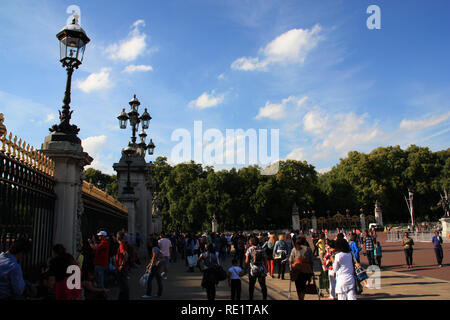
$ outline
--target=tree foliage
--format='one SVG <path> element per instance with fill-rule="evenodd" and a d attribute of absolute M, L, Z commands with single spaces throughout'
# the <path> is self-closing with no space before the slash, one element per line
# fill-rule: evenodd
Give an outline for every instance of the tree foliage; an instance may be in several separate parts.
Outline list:
<path fill-rule="evenodd" d="M 250 166 L 238 169 L 214 171 L 212 167 L 204 166 L 191 162 L 171 166 L 165 157 L 158 157 L 153 163 L 152 178 L 156 183 L 156 203 L 162 213 L 165 229 L 193 231 L 209 230 L 214 215 L 221 230 L 277 229 L 290 227 L 292 207 L 295 202 L 301 213 L 315 210 L 317 216 L 326 216 L 328 211 L 334 215 L 338 210 L 342 213 L 349 209 L 352 215 L 359 214 L 360 208 L 367 214 L 373 214 L 375 201 L 379 200 L 383 211 L 383 219 L 385 223 L 407 222 L 410 220 L 405 198 L 410 187 L 414 192 L 414 207 L 416 221 L 437 219 L 443 215 L 442 209 L 437 204 L 444 189 L 450 190 L 450 149 L 434 152 L 429 149 L 413 145 L 403 151 L 399 146 L 380 147 L 367 154 L 352 151 L 327 173 L 319 174 L 312 165 L 304 161 L 287 160 L 279 162 L 279 169 L 276 175 L 262 175 L 259 166 Z M 117 179 L 92 168 L 85 171 L 86 180 L 91 179 L 94 184 L 99 183 L 117 193 Z"/>

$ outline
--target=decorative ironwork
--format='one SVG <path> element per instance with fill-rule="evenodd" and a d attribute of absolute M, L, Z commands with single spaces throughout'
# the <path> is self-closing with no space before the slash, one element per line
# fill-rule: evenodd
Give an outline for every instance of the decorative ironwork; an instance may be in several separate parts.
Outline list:
<path fill-rule="evenodd" d="M 117 209 L 124 214 L 128 214 L 128 208 L 120 202 L 100 189 L 89 183 L 85 181 L 83 181 L 83 183 L 82 192 L 110 205 Z"/>
<path fill-rule="evenodd" d="M 48 157 L 41 152 L 35 149 L 31 146 L 21 139 L 19 139 L 10 132 L 9 134 L 2 137 L 0 137 L 0 141 L 1 145 L 0 150 L 1 152 L 9 157 L 18 161 L 24 165 L 28 166 L 50 177 L 54 177 L 55 168 L 55 164 L 53 160 Z"/>
<path fill-rule="evenodd" d="M 31 277 L 34 271 L 39 272 L 39 267 L 45 264 L 47 260 L 51 255 L 51 249 L 53 237 L 55 195 L 54 190 L 55 181 L 51 175 L 52 162 L 39 152 L 31 148 L 23 142 L 10 134 L 8 137 L 2 137 L 2 148 L 0 152 L 0 251 L 7 251 L 17 238 L 28 238 L 32 244 L 31 254 L 27 255 L 22 263 L 23 272 L 27 277 Z"/>

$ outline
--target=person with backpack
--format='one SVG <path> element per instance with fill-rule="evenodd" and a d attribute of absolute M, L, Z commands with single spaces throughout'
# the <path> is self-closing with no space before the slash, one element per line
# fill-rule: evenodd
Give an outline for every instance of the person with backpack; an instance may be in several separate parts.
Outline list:
<path fill-rule="evenodd" d="M 442 246 L 443 240 L 441 236 L 439 236 L 439 232 L 436 231 L 435 234 L 432 239 L 433 246 L 435 253 L 437 261 L 438 266 L 441 267 L 442 267 L 443 255 L 443 251 Z"/>
<path fill-rule="evenodd" d="M 267 261 L 267 267 L 270 278 L 274 278 L 274 257 L 273 255 L 275 243 L 275 234 L 270 234 L 268 240 L 264 243 L 263 248 L 265 250 Z"/>
<path fill-rule="evenodd" d="M 279 235 L 279 240 L 275 243 L 273 251 L 274 258 L 276 262 L 278 270 L 278 279 L 280 279 L 285 280 L 284 276 L 286 268 L 286 264 L 288 257 L 288 246 L 285 241 L 284 235 Z"/>
<path fill-rule="evenodd" d="M 162 295 L 163 289 L 161 271 L 161 267 L 164 261 L 164 258 L 160 248 L 159 248 L 156 240 L 152 240 L 152 257 L 148 265 L 147 264 L 147 269 L 150 273 L 148 278 L 147 285 L 146 294 L 142 298 L 146 299 L 152 297 L 152 282 L 155 277 L 157 282 L 158 288 L 158 292 L 154 297 L 160 298 Z"/>
<path fill-rule="evenodd" d="M 120 290 L 118 298 L 120 300 L 129 300 L 129 291 L 128 274 L 130 267 L 130 257 L 128 251 L 128 244 L 125 239 L 125 235 L 122 231 L 117 234 L 117 238 L 119 245 L 117 252 L 115 261 L 116 261 L 117 276 L 119 284 L 119 290 Z"/>
<path fill-rule="evenodd" d="M 265 281 L 266 276 L 267 272 L 265 267 L 267 263 L 267 259 L 264 251 L 261 246 L 258 245 L 258 239 L 254 237 L 249 240 L 250 247 L 247 250 L 245 256 L 246 269 L 248 269 L 249 273 L 249 300 L 253 300 L 254 289 L 257 280 L 259 282 L 263 296 L 263 300 L 267 300 L 267 289 Z"/>
<path fill-rule="evenodd" d="M 204 265 L 202 281 L 202 287 L 206 289 L 207 293 L 207 300 L 215 300 L 216 292 L 216 286 L 218 282 L 216 275 L 216 271 L 219 264 L 215 250 L 214 245 L 211 243 L 207 245 L 206 250 L 199 258 L 197 263 L 199 266 L 202 261 Z"/>

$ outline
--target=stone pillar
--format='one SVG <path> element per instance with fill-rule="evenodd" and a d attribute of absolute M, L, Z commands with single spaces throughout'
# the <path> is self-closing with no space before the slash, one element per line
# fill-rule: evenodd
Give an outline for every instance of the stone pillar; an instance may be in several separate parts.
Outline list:
<path fill-rule="evenodd" d="M 124 195 L 118 199 L 119 201 L 127 207 L 128 211 L 128 224 L 127 228 L 128 234 L 133 234 L 135 237 L 136 233 L 136 200 L 137 200 L 133 195 L 129 195 L 129 196 Z"/>
<path fill-rule="evenodd" d="M 313 215 L 312 218 L 312 226 L 313 230 L 316 230 L 317 228 L 317 219 L 315 215 Z"/>
<path fill-rule="evenodd" d="M 444 242 L 448 242 L 450 238 L 450 218 L 441 218 L 440 221 L 442 225 L 442 237 L 444 241 Z"/>
<path fill-rule="evenodd" d="M 361 232 L 365 232 L 363 231 L 366 230 L 366 226 L 365 215 L 362 213 L 360 216 L 361 228 Z"/>
<path fill-rule="evenodd" d="M 300 230 L 300 222 L 298 208 L 295 202 L 292 209 L 292 230 Z"/>
<path fill-rule="evenodd" d="M 383 223 L 382 211 L 378 200 L 376 200 L 375 207 L 375 217 L 377 224 L 381 225 L 381 226 L 385 225 Z"/>
<path fill-rule="evenodd" d="M 218 232 L 218 224 L 216 219 L 214 215 L 212 219 L 212 232 Z"/>
<path fill-rule="evenodd" d="M 55 209 L 54 231 L 53 244 L 62 244 L 70 254 L 76 256 L 80 249 L 82 240 L 81 231 L 81 216 L 84 211 L 82 196 L 82 192 L 83 172 L 84 166 L 89 165 L 93 160 L 82 148 L 81 143 L 65 141 L 55 141 L 55 134 L 51 134 L 45 138 L 41 151 L 55 162 L 55 178 L 56 182 L 55 189 L 56 198 Z"/>
<path fill-rule="evenodd" d="M 127 229 L 129 234 L 133 234 L 133 238 L 138 232 L 144 240 L 153 232 L 151 232 L 152 208 L 152 200 L 150 186 L 150 164 L 145 161 L 144 155 L 142 152 L 138 152 L 131 158 L 132 162 L 130 166 L 130 179 L 134 194 L 127 194 L 123 192 L 127 184 L 128 172 L 128 167 L 126 163 L 126 156 L 122 152 L 122 157 L 118 163 L 114 163 L 113 167 L 117 174 L 119 195 L 118 200 L 129 208 L 129 216 Z"/>

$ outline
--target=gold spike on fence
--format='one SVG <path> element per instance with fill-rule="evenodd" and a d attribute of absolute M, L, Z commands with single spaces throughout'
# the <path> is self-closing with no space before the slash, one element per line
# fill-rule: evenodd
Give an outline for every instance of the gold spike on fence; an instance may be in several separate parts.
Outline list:
<path fill-rule="evenodd" d="M 55 168 L 55 164 L 53 160 L 48 157 L 38 150 L 31 146 L 21 139 L 9 132 L 9 134 L 3 134 L 0 138 L 0 152 L 1 152 L 9 157 L 21 162 L 39 171 L 52 177 L 54 177 Z"/>

